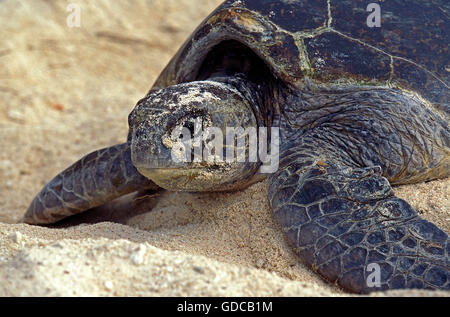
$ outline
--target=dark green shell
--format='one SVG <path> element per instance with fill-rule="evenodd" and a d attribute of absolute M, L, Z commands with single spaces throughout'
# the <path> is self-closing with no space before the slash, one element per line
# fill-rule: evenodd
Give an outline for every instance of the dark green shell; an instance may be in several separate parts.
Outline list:
<path fill-rule="evenodd" d="M 227 40 L 237 40 L 250 48 L 264 60 L 276 77 L 295 87 L 302 87 L 305 77 L 319 84 L 331 84 L 354 83 L 360 85 L 380 85 L 399 88 L 417 93 L 437 108 L 449 113 L 449 103 L 450 55 L 448 50 L 450 31 L 450 2 L 446 0 L 392 0 L 379 2 L 382 12 L 381 27 L 370 28 L 366 23 L 371 12 L 367 12 L 368 4 L 376 1 L 326 0 L 240 0 L 227 1 L 218 8 L 201 24 L 168 65 L 153 88 L 162 88 L 171 85 L 196 80 L 197 73 L 206 55 L 218 44 Z"/>

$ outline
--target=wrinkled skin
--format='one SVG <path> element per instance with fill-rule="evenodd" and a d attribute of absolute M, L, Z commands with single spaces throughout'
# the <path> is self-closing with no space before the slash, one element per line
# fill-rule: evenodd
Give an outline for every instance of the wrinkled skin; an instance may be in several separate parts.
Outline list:
<path fill-rule="evenodd" d="M 275 47 L 281 43 L 288 43 L 288 31 L 280 32 L 273 23 L 281 25 L 290 19 L 280 19 L 280 12 L 324 13 L 326 27 L 310 25 L 319 29 L 307 35 L 306 48 L 324 57 L 337 56 L 336 54 L 325 54 L 336 49 L 333 45 L 347 39 L 332 28 L 340 26 L 339 9 L 332 20 L 319 2 L 301 2 L 312 7 L 303 8 L 296 1 L 244 1 L 243 10 L 234 8 L 229 0 L 195 34 L 197 42 L 188 41 L 163 73 L 152 91 L 139 103 L 129 118 L 130 131 L 127 143 L 88 155 L 52 180 L 34 200 L 23 220 L 31 224 L 50 224 L 136 190 L 161 188 L 172 191 L 235 191 L 268 177 L 269 200 L 275 216 L 286 234 L 286 238 L 302 262 L 329 281 L 351 292 L 368 293 L 388 289 L 414 289 L 450 290 L 450 248 L 448 234 L 424 219 L 408 203 L 394 196 L 391 185 L 411 184 L 450 176 L 450 131 L 448 126 L 448 90 L 442 80 L 434 84 L 431 72 L 423 72 L 430 82 L 415 89 L 416 82 L 411 79 L 407 89 L 385 84 L 398 79 L 407 80 L 408 73 L 396 72 L 395 63 L 406 63 L 406 58 L 396 60 L 393 56 L 381 53 L 366 44 L 363 48 L 382 61 L 374 63 L 373 74 L 380 74 L 379 83 L 355 82 L 370 71 L 356 66 L 368 64 L 356 59 L 352 65 L 344 61 L 329 61 L 311 78 L 301 79 L 297 50 L 292 55 L 293 47 Z M 172 155 L 175 127 L 181 126 L 195 134 L 190 119 L 202 118 L 202 129 L 216 126 L 224 132 L 228 126 L 280 128 L 280 168 L 275 173 L 263 175 L 259 171 L 261 163 L 176 162 Z M 241 36 L 244 45 L 231 41 L 218 45 L 213 54 L 203 55 L 203 65 L 198 66 L 198 43 L 205 44 L 216 36 L 215 29 Z M 258 10 L 262 14 L 268 8 L 278 11 L 275 5 L 292 6 L 296 10 L 280 11 L 275 22 L 246 9 Z M 265 38 L 285 38 L 258 48 L 255 35 L 263 28 Z M 380 269 L 379 285 L 373 285 L 373 269 Z M 366 52 L 353 50 L 359 59 L 371 58 Z M 299 30 L 299 25 L 284 24 L 286 31 Z M 264 55 L 276 50 L 278 59 Z M 314 23 L 320 19 L 304 19 L 302 23 Z M 342 81 L 324 84 L 338 76 Z M 348 0 L 335 6 L 348 6 Z M 380 67 L 388 67 L 384 76 Z M 334 7 L 331 4 L 329 13 L 333 14 Z"/>
<path fill-rule="evenodd" d="M 365 293 L 378 290 L 413 288 L 448 289 L 450 280 L 449 261 L 450 246 L 448 234 L 431 223 L 422 219 L 408 203 L 394 196 L 391 184 L 407 184 L 449 176 L 449 129 L 446 121 L 418 101 L 394 90 L 388 89 L 365 89 L 357 88 L 315 93 L 313 98 L 308 98 L 309 92 L 287 97 L 287 102 L 303 105 L 285 112 L 281 122 L 282 130 L 280 170 L 269 177 L 269 198 L 276 218 L 282 225 L 289 241 L 301 259 L 328 280 L 354 292 Z M 366 283 L 371 271 L 370 264 L 379 264 L 381 269 L 381 286 L 373 289 Z M 295 116 L 301 118 L 292 124 L 290 120 Z"/>

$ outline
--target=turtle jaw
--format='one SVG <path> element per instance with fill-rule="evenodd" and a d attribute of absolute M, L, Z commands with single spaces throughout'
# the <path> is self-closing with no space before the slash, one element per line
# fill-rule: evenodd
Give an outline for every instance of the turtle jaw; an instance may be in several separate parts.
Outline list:
<path fill-rule="evenodd" d="M 199 173 L 192 170 L 183 169 L 177 168 L 155 168 L 137 167 L 137 170 L 145 177 L 152 180 L 156 183 L 162 188 L 172 191 L 181 191 L 181 186 L 184 182 L 181 181 L 184 179 L 188 179 L 190 175 L 194 176 Z"/>
<path fill-rule="evenodd" d="M 145 168 L 137 168 L 142 175 L 149 179 L 162 188 L 172 191 L 201 192 L 220 191 L 220 184 L 223 180 L 220 175 L 213 172 L 208 172 L 208 169 L 196 168 L 155 168 L 151 169 Z"/>
<path fill-rule="evenodd" d="M 231 192 L 241 190 L 251 185 L 264 180 L 267 176 L 250 170 L 232 173 L 228 172 L 234 168 L 231 165 L 229 171 L 224 171 L 228 168 L 223 167 L 223 170 L 203 168 L 191 168 L 187 169 L 177 168 L 157 168 L 153 169 L 141 168 L 137 168 L 138 172 L 162 188 L 170 191 L 179 192 Z"/>

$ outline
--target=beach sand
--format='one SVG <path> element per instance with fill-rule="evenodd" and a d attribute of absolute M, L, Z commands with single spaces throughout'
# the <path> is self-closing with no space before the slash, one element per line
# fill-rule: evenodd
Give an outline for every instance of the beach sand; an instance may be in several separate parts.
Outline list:
<path fill-rule="evenodd" d="M 0 142 L 0 296 L 326 296 L 349 296 L 345 292 L 325 282 L 298 261 L 290 249 L 268 206 L 266 182 L 257 184 L 244 191 L 233 193 L 197 194 L 164 192 L 144 200 L 130 197 L 74 218 L 57 228 L 46 228 L 17 224 L 38 191 L 60 171 L 93 150 L 124 142 L 127 134 L 127 116 L 139 99 L 145 95 L 161 71 L 189 34 L 221 2 L 217 0 L 189 0 L 76 1 L 81 7 L 81 28 L 67 27 L 67 2 L 3 0 L 0 4 Z M 408 201 L 427 219 L 449 232 L 450 226 L 449 179 L 429 183 L 396 188 L 398 195 Z M 449 296 L 446 292 L 400 291 L 372 296 Z"/>

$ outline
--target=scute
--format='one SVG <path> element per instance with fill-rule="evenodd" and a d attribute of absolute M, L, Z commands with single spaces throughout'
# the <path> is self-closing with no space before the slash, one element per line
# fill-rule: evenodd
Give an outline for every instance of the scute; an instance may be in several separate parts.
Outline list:
<path fill-rule="evenodd" d="M 351 82 L 360 85 L 374 85 L 391 86 L 417 93 L 447 115 L 450 113 L 449 97 L 450 59 L 448 48 L 450 36 L 449 24 L 450 5 L 447 0 L 435 0 L 426 2 L 417 0 L 389 0 L 381 3 L 382 27 L 370 28 L 367 24 L 367 19 L 370 14 L 367 10 L 368 1 L 349 0 L 230 0 L 222 4 L 201 24 L 168 65 L 154 85 L 153 89 L 165 88 L 172 85 L 196 80 L 197 73 L 208 53 L 217 45 L 224 41 L 235 40 L 249 47 L 269 66 L 275 77 L 280 79 L 290 86 L 302 88 L 306 77 L 320 84 Z"/>
<path fill-rule="evenodd" d="M 325 33 L 311 39 L 305 39 L 305 43 L 310 59 L 311 64 L 314 70 L 314 77 L 323 82 L 331 81 L 336 82 L 351 75 L 352 79 L 358 82 L 369 82 L 373 81 L 377 82 L 382 81 L 388 82 L 391 75 L 391 58 L 387 55 L 381 54 L 372 48 L 359 43 L 356 43 L 335 33 Z"/>
<path fill-rule="evenodd" d="M 448 115 L 450 112 L 450 106 L 449 102 L 450 98 L 450 90 L 448 87 L 448 81 L 444 82 L 440 80 L 432 73 L 426 71 L 417 65 L 406 61 L 398 59 L 394 61 L 393 67 L 394 71 L 392 82 L 395 85 L 406 88 L 412 91 L 418 92 L 422 96 L 432 103 L 436 108 L 441 110 Z"/>
<path fill-rule="evenodd" d="M 326 25 L 328 20 L 328 14 L 327 1 L 325 0 L 304 1 L 300 0 L 289 1 L 285 0 L 280 1 L 266 0 L 247 0 L 242 2 L 245 7 L 253 11 L 256 11 L 264 16 L 273 23 L 283 29 L 289 32 L 296 32 L 300 30 L 312 30 Z M 308 12 L 308 15 L 304 15 L 304 12 Z"/>
<path fill-rule="evenodd" d="M 425 1 L 421 0 L 394 0 L 384 1 L 380 4 L 382 12 L 382 24 L 380 28 L 370 28 L 365 24 L 369 13 L 365 10 L 369 1 L 341 0 L 335 0 L 330 2 L 333 19 L 332 27 L 337 30 L 359 40 L 382 49 L 392 55 L 408 59 L 422 66 L 435 74 L 444 81 L 448 83 L 450 79 L 450 73 L 446 69 L 450 64 L 450 57 L 448 48 L 450 40 L 450 16 L 450 2 L 446 0 Z"/>
<path fill-rule="evenodd" d="M 240 5 L 232 6 L 228 2 L 220 7 L 201 24 L 164 70 L 154 85 L 153 89 L 165 88 L 169 86 L 195 80 L 204 59 L 214 47 L 225 41 L 236 40 L 253 50 L 268 66 L 277 77 L 292 85 L 303 78 L 303 71 L 299 66 L 301 62 L 299 49 L 293 35 L 280 29 L 263 16 Z M 234 3 L 241 3 L 239 0 Z"/>

